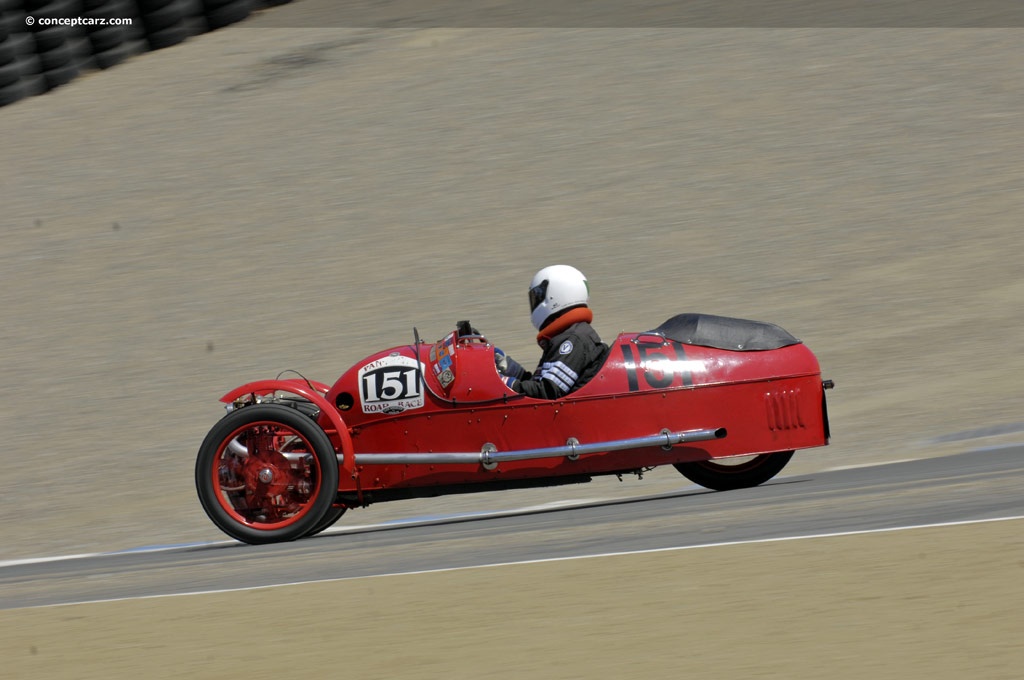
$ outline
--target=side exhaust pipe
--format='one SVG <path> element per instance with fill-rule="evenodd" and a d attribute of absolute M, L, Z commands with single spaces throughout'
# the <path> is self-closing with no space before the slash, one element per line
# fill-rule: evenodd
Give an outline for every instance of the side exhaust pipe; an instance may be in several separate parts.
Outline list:
<path fill-rule="evenodd" d="M 728 436 L 725 427 L 684 431 L 672 431 L 665 429 L 657 434 L 634 438 L 582 444 L 575 438 L 571 438 L 562 446 L 516 450 L 501 452 L 492 444 L 486 443 L 479 452 L 424 453 L 358 453 L 354 456 L 356 465 L 466 464 L 479 464 L 489 470 L 495 469 L 500 462 L 560 457 L 575 461 L 579 456 L 593 453 L 626 450 L 659 446 L 667 451 L 678 444 L 719 439 Z"/>

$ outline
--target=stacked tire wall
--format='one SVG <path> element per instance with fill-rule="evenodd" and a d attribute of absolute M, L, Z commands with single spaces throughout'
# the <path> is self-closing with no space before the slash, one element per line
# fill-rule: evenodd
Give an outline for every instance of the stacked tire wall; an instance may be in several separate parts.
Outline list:
<path fill-rule="evenodd" d="M 291 0 L 0 0 L 0 107 L 29 96 L 42 94 L 71 81 L 86 70 L 109 68 L 141 52 L 166 48 L 183 42 L 192 36 L 221 28 L 243 20 L 253 12 L 270 6 L 283 4 Z M 131 19 L 130 23 L 110 24 L 109 19 Z M 72 21 L 79 17 L 88 21 Z"/>

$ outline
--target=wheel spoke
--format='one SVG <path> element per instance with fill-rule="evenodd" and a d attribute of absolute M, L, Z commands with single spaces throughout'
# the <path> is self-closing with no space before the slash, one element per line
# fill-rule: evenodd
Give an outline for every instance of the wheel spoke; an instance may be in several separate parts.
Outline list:
<path fill-rule="evenodd" d="M 213 481 L 218 501 L 227 513 L 248 526 L 263 529 L 272 529 L 292 523 L 308 511 L 316 497 L 321 479 L 320 471 L 310 444 L 301 434 L 279 423 L 261 422 L 243 426 L 226 438 L 219 452 Z"/>

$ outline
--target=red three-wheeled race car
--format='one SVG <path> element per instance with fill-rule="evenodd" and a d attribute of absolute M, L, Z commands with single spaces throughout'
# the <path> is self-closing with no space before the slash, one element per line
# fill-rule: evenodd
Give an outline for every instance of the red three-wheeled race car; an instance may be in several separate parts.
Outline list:
<path fill-rule="evenodd" d="M 316 534 L 333 525 L 346 510 L 384 501 L 469 492 L 580 483 L 599 475 L 632 473 L 670 464 L 695 484 L 720 491 L 760 485 L 781 471 L 796 450 L 826 445 L 830 439 L 825 392 L 833 383 L 822 378 L 818 361 L 809 348 L 780 327 L 767 323 L 702 314 L 679 314 L 650 331 L 619 334 L 597 374 L 582 388 L 557 400 L 533 399 L 509 389 L 495 367 L 495 347 L 464 324 L 433 344 L 419 341 L 379 351 L 354 365 L 331 386 L 301 377 L 258 381 L 239 386 L 222 397 L 228 411 L 202 442 L 195 469 L 197 492 L 208 517 L 225 533 L 248 544 L 288 541 Z"/>

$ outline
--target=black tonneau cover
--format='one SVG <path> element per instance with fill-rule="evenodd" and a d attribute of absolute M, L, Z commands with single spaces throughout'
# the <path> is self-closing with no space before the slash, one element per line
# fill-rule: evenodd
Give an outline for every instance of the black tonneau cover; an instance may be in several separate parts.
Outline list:
<path fill-rule="evenodd" d="M 672 317 L 652 331 L 672 340 L 687 344 L 739 351 L 771 350 L 802 342 L 778 326 L 769 323 L 704 314 L 686 313 Z"/>

